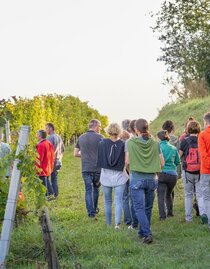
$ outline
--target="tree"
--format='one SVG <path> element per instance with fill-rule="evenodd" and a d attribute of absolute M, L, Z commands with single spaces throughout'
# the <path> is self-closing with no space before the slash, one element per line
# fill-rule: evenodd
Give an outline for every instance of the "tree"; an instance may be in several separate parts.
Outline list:
<path fill-rule="evenodd" d="M 155 18 L 155 24 L 152 28 L 154 32 L 158 34 L 158 39 L 162 42 L 161 50 L 162 54 L 158 59 L 166 64 L 168 72 L 171 72 L 176 74 L 181 84 L 186 88 L 189 81 L 197 81 L 198 83 L 203 80 L 210 87 L 210 81 L 209 77 L 210 69 L 210 0 L 170 0 L 172 1 L 165 0 L 162 4 L 159 12 L 151 15 Z"/>

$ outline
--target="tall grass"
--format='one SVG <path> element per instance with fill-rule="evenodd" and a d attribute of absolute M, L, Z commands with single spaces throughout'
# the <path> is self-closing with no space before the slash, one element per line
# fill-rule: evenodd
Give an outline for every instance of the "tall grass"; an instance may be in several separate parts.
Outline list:
<path fill-rule="evenodd" d="M 158 116 L 155 120 L 151 122 L 150 126 L 151 132 L 156 133 L 160 130 L 162 125 L 165 120 L 171 120 L 174 122 L 175 126 L 175 132 L 179 135 L 183 133 L 184 129 L 184 125 L 188 117 L 192 116 L 201 123 L 202 126 L 203 122 L 203 114 L 210 111 L 210 96 L 202 99 L 197 99 L 187 100 L 184 102 L 168 104 L 161 109 Z"/>

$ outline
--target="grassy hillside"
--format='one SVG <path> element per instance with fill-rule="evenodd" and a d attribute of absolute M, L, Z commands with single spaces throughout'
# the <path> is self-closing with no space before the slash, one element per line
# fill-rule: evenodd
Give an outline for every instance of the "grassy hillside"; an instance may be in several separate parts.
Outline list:
<path fill-rule="evenodd" d="M 164 268 L 171 269 L 194 269 L 209 268 L 210 252 L 209 253 L 210 235 L 207 225 L 200 224 L 200 219 L 194 216 L 193 222 L 188 224 L 184 222 L 183 196 L 182 181 L 179 182 L 175 192 L 175 200 L 174 217 L 161 222 L 158 220 L 157 203 L 155 199 L 152 221 L 152 229 L 154 237 L 154 243 L 150 245 L 143 245 L 137 236 L 137 231 L 129 231 L 124 224 L 121 230 L 116 230 L 105 225 L 105 219 L 103 209 L 103 197 L 101 192 L 100 197 L 100 212 L 97 221 L 91 220 L 86 216 L 86 212 L 84 200 L 84 185 L 81 177 L 80 164 L 80 160 L 76 159 L 72 157 L 72 148 L 68 148 L 64 157 L 64 164 L 62 170 L 59 175 L 60 196 L 58 200 L 49 202 L 49 207 L 53 225 L 53 229 L 60 261 L 63 269 L 79 268 L 88 269 L 160 269 Z M 12 239 L 7 269 L 36 269 L 47 268 L 44 259 L 44 249 L 42 241 L 40 227 L 36 219 L 31 215 L 27 220 L 18 227 L 14 229 Z M 35 266 L 39 262 L 40 266 Z"/>
<path fill-rule="evenodd" d="M 209 97 L 202 99 L 195 99 L 187 101 L 183 103 L 175 103 L 169 104 L 165 106 L 160 110 L 159 115 L 151 124 L 150 126 L 151 132 L 155 134 L 156 132 L 160 130 L 162 125 L 164 121 L 169 119 L 173 121 L 175 125 L 175 132 L 178 136 L 179 135 L 183 132 L 184 128 L 184 124 L 188 117 L 193 116 L 197 120 L 203 125 L 203 114 L 209 111 L 210 111 L 210 95 Z"/>

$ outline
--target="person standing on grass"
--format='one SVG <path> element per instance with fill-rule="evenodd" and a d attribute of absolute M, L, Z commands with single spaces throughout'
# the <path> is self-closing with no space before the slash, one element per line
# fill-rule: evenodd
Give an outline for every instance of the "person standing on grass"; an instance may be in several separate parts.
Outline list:
<path fill-rule="evenodd" d="M 187 126 L 190 121 L 195 121 L 195 118 L 191 116 L 192 117 L 189 117 L 185 123 L 185 128 L 184 132 L 179 138 L 179 146 L 181 142 L 186 138 L 190 136 L 189 132 L 188 134 Z M 195 189 L 194 192 L 194 199 L 193 208 L 195 209 L 196 213 L 197 216 L 201 216 L 200 215 L 198 204 L 196 198 Z M 182 170 L 182 179 L 185 180 L 186 180 L 185 177 L 185 172 L 186 171 Z M 181 161 L 183 167 L 184 156 L 184 154 L 181 158 Z"/>
<path fill-rule="evenodd" d="M 114 189 L 114 196 L 115 218 L 115 229 L 119 229 L 121 223 L 123 204 L 123 195 L 126 184 L 128 177 L 125 171 L 125 157 L 124 148 L 125 144 L 120 138 L 121 130 L 120 126 L 116 123 L 111 123 L 107 129 L 107 133 L 110 138 L 104 139 L 99 143 L 98 151 L 97 166 L 102 168 L 100 179 L 104 196 L 104 204 L 106 220 L 107 225 L 111 226 L 112 220 L 112 192 Z"/>
<path fill-rule="evenodd" d="M 164 162 L 163 157 L 161 153 L 159 143 L 153 139 L 149 132 L 148 127 L 148 122 L 144 119 L 138 119 L 135 124 L 137 136 L 130 139 L 127 144 L 128 150 L 126 153 L 126 165 L 128 170 L 130 167 L 131 189 L 131 195 L 134 205 L 135 212 L 139 222 L 140 228 L 138 233 L 140 238 L 143 238 L 143 243 L 148 244 L 153 242 L 153 239 L 151 229 L 151 218 L 154 199 L 155 191 L 157 187 L 157 173 L 161 171 L 161 165 L 163 168 Z"/>
<path fill-rule="evenodd" d="M 123 197 L 123 205 L 124 219 L 124 223 L 129 226 L 132 224 L 131 206 L 130 199 L 130 181 L 128 180 L 125 187 Z M 123 140 L 125 141 L 130 138 L 130 130 L 129 126 L 131 121 L 128 119 L 124 119 L 121 124 L 122 128 L 121 140 L 124 136 L 124 138 Z M 127 137 L 126 137 L 126 133 L 127 133 Z M 129 134 L 129 138 L 128 136 Z M 125 136 L 126 138 L 125 140 Z"/>
<path fill-rule="evenodd" d="M 180 163 L 180 159 L 178 151 L 178 149 L 174 146 L 169 143 L 170 139 L 169 134 L 167 130 L 163 130 L 159 132 L 158 131 L 157 136 L 160 141 L 160 147 L 165 163 L 160 174 L 159 173 L 158 182 L 157 194 L 158 196 L 158 202 L 159 216 L 160 220 L 164 220 L 167 218 L 165 217 L 170 217 L 174 216 L 173 213 L 173 200 L 172 193 L 175 186 L 177 182 L 177 172 L 176 168 Z"/>
<path fill-rule="evenodd" d="M 128 229 L 133 230 L 133 229 L 137 229 L 138 227 L 138 220 L 136 216 L 133 204 L 132 198 L 130 194 L 130 180 L 128 180 L 129 184 L 129 190 L 130 206 L 131 220 L 132 220 L 129 226 L 128 225 Z M 130 134 L 130 138 L 134 137 L 135 136 L 136 138 L 135 124 L 136 120 L 131 120 L 129 126 Z M 125 144 L 125 152 L 127 152 L 127 143 L 128 139 Z M 128 174 L 130 173 L 126 170 Z"/>
<path fill-rule="evenodd" d="M 74 156 L 81 158 L 82 168 L 82 175 L 85 185 L 85 198 L 87 213 L 90 218 L 95 218 L 95 215 L 99 212 L 98 206 L 99 190 L 100 184 L 99 179 L 100 181 L 100 175 L 101 169 L 97 165 L 97 155 L 99 142 L 104 138 L 100 133 L 101 128 L 101 124 L 99 120 L 94 119 L 89 122 L 89 130 L 83 134 L 79 137 L 74 150 Z"/>
<path fill-rule="evenodd" d="M 54 147 L 55 157 L 54 169 L 52 173 L 51 174 L 51 183 L 55 197 L 58 197 L 59 192 L 58 191 L 58 173 L 60 170 L 62 165 L 62 161 L 63 153 L 65 149 L 64 144 L 61 138 L 58 134 L 55 133 L 55 129 L 53 124 L 51 123 L 47 123 L 45 127 L 46 127 L 46 131 L 48 135 L 47 140 L 51 142 L 52 143 Z"/>
<path fill-rule="evenodd" d="M 193 195 L 195 193 L 202 223 L 207 223 L 207 218 L 204 206 L 204 203 L 202 191 L 202 182 L 200 179 L 200 157 L 198 147 L 198 136 L 200 132 L 200 124 L 196 121 L 190 121 L 187 126 L 187 133 L 190 135 L 183 139 L 180 145 L 180 156 L 183 157 L 183 171 L 184 175 L 183 180 L 184 185 L 185 201 L 185 218 L 186 222 L 192 222 Z"/>
<path fill-rule="evenodd" d="M 208 224 L 210 229 L 210 112 L 209 112 L 204 115 L 204 126 L 205 130 L 201 132 L 198 138 L 198 148 L 200 153 L 201 159 L 201 170 L 200 168 L 201 179 L 200 179 L 203 196 L 204 201 L 204 205 L 208 219 Z"/>
<path fill-rule="evenodd" d="M 166 130 L 168 131 L 169 139 L 169 143 L 174 146 L 178 149 L 179 149 L 179 139 L 178 137 L 174 135 L 175 127 L 174 129 L 174 124 L 171 120 L 167 120 L 163 123 L 162 128 L 162 130 Z M 177 175 L 178 179 L 181 178 L 181 167 L 180 163 L 177 167 Z M 174 195 L 175 197 L 174 191 L 173 189 L 172 194 L 172 198 L 174 201 Z"/>
<path fill-rule="evenodd" d="M 37 173 L 42 182 L 42 184 L 46 187 L 47 191 L 46 192 L 46 196 L 54 195 L 53 189 L 51 184 L 49 180 L 49 176 L 50 176 L 54 168 L 55 157 L 54 148 L 53 144 L 46 139 L 47 135 L 46 131 L 42 130 L 39 130 L 36 134 L 36 136 L 39 142 L 36 146 L 37 151 L 38 155 L 36 165 L 37 169 Z"/>

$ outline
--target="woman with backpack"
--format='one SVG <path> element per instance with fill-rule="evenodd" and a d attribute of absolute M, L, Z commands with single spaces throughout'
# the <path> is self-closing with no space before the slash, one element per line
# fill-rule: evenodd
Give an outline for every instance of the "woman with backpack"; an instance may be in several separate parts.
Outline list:
<path fill-rule="evenodd" d="M 202 189 L 200 179 L 200 155 L 198 149 L 198 136 L 201 129 L 200 124 L 196 121 L 190 121 L 187 126 L 187 132 L 189 136 L 184 138 L 181 142 L 179 150 L 180 155 L 183 159 L 182 165 L 184 175 L 183 178 L 185 198 L 185 218 L 186 222 L 192 222 L 192 217 L 193 199 L 194 191 L 195 189 L 195 193 L 202 222 L 203 224 L 208 222 L 207 216 L 205 212 L 203 200 Z"/>
<path fill-rule="evenodd" d="M 107 127 L 107 132 L 110 138 L 105 138 L 99 143 L 98 152 L 97 166 L 102 168 L 101 173 L 100 180 L 104 196 L 104 205 L 106 221 L 107 225 L 111 226 L 112 222 L 112 191 L 114 191 L 114 196 L 115 218 L 115 230 L 120 228 L 122 214 L 123 204 L 123 195 L 126 184 L 128 178 L 124 170 L 125 166 L 125 155 L 124 151 L 125 143 L 120 139 L 120 135 L 122 131 L 120 127 L 117 123 L 112 123 Z"/>
<path fill-rule="evenodd" d="M 150 134 L 148 128 L 148 122 L 144 119 L 138 119 L 135 124 L 135 128 L 137 136 L 130 139 L 127 144 L 126 150 L 126 163 L 127 169 L 130 169 L 131 189 L 131 195 L 134 206 L 135 213 L 140 225 L 140 229 L 138 233 L 140 238 L 143 238 L 143 243 L 148 244 L 153 242 L 153 239 L 151 229 L 151 218 L 154 199 L 155 191 L 157 187 L 157 173 L 161 171 L 161 167 L 164 163 L 163 157 L 161 153 L 159 144 Z"/>
<path fill-rule="evenodd" d="M 168 217 L 172 217 L 173 215 L 173 196 L 172 194 L 175 186 L 177 182 L 177 167 L 180 163 L 180 159 L 179 155 L 178 150 L 175 146 L 171 145 L 169 141 L 170 139 L 169 134 L 167 130 L 162 130 L 157 133 L 157 136 L 160 141 L 160 146 L 164 159 L 165 163 L 160 174 L 159 173 L 158 184 L 157 192 L 158 196 L 158 202 L 159 216 L 160 220 L 165 220 L 167 216 Z"/>

